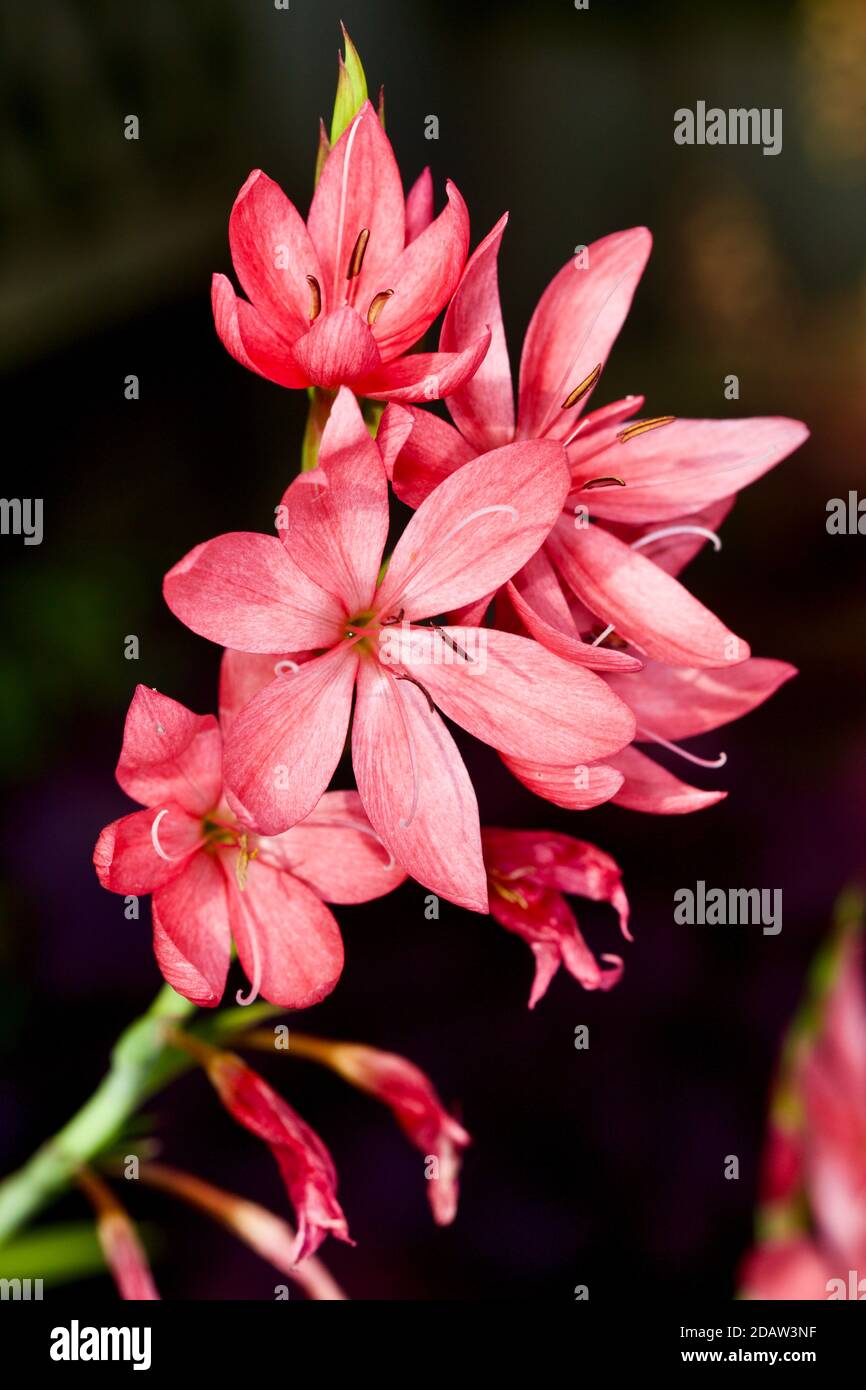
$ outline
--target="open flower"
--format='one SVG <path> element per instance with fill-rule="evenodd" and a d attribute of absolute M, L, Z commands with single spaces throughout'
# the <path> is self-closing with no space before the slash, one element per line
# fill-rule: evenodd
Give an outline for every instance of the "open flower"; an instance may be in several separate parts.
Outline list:
<path fill-rule="evenodd" d="M 397 887 L 404 877 L 375 837 L 354 792 L 336 792 L 323 797 L 310 816 L 286 835 L 270 838 L 254 834 L 227 805 L 222 790 L 222 736 L 215 717 L 197 715 L 160 693 L 139 685 L 129 708 L 116 776 L 123 790 L 147 808 L 114 821 L 102 831 L 93 855 L 101 885 L 113 891 L 130 895 L 152 894 L 154 950 L 163 975 L 176 991 L 199 1005 L 215 1006 L 223 995 L 233 940 L 252 987 L 251 999 L 260 993 L 271 1002 L 298 1009 L 316 1003 L 334 988 L 343 966 L 343 946 L 337 922 L 324 902 L 362 902 Z M 225 699 L 230 701 L 232 681 L 227 680 Z"/>
<path fill-rule="evenodd" d="M 612 858 L 594 845 L 560 833 L 483 828 L 482 841 L 490 888 L 490 912 L 500 925 L 522 937 L 533 950 L 537 967 L 528 1006 L 532 1009 L 543 996 L 561 964 L 587 989 L 609 989 L 620 980 L 623 970 L 622 957 L 604 953 L 600 959 L 612 968 L 603 970 L 586 943 L 564 895 L 573 894 L 608 903 L 617 910 L 622 934 L 630 942 L 628 902 L 622 885 L 620 870 Z"/>
<path fill-rule="evenodd" d="M 556 439 L 567 449 L 571 484 L 561 517 L 538 557 L 507 586 L 507 595 L 527 632 L 566 659 L 603 670 L 637 670 L 643 657 L 688 668 L 725 668 L 749 657 L 749 647 L 687 591 L 665 559 L 694 553 L 712 536 L 711 521 L 726 514 L 736 493 L 793 451 L 809 434 L 801 422 L 777 417 L 722 421 L 674 419 L 673 415 L 634 420 L 644 398 L 632 396 L 579 417 L 599 381 L 649 255 L 651 238 L 645 227 L 616 233 L 595 242 L 562 268 L 544 291 L 529 325 L 521 355 L 517 423 L 497 284 L 497 255 L 505 223 L 503 218 L 472 256 L 445 317 L 440 346 L 452 351 L 466 345 L 483 322 L 492 328 L 491 346 L 477 373 L 446 400 L 457 428 L 416 408 L 388 407 L 380 428 L 381 447 L 398 496 L 414 507 L 443 479 L 479 453 L 513 440 Z"/>
<path fill-rule="evenodd" d="M 406 401 L 431 400 L 455 390 L 477 369 L 491 338 L 483 323 L 473 341 L 459 350 L 407 355 L 451 298 L 464 269 L 469 243 L 469 221 L 464 201 L 452 183 L 447 183 L 448 206 L 431 222 L 429 179 L 423 175 L 407 203 L 391 145 L 371 104 L 367 100 L 327 156 L 306 223 L 280 188 L 259 169 L 252 172 L 238 195 L 230 216 L 229 237 L 234 267 L 248 300 L 238 298 L 225 275 L 213 276 L 212 302 L 217 332 L 230 353 L 246 367 L 279 384 L 291 388 L 318 387 L 333 391 L 345 383 L 361 396 Z"/>
<path fill-rule="evenodd" d="M 514 444 L 480 457 L 437 488 L 411 519 L 377 583 L 388 527 L 387 484 L 382 462 L 351 393 L 344 389 L 336 400 L 322 440 L 319 468 L 293 481 L 280 509 L 283 538 L 241 533 L 222 536 L 194 548 L 165 577 L 164 594 L 171 610 L 193 630 L 227 647 L 252 652 L 311 650 L 320 653 L 272 682 L 234 719 L 227 737 L 225 771 L 229 802 L 241 818 L 267 836 L 281 833 L 311 812 L 328 784 L 343 751 L 355 692 L 352 755 L 361 800 L 372 825 L 395 859 L 420 882 L 470 909 L 488 910 L 477 804 L 464 764 L 435 706 L 472 734 L 504 752 L 556 763 L 597 761 L 629 742 L 635 727 L 630 711 L 599 677 L 564 661 L 531 639 L 495 630 L 422 624 L 499 587 L 537 550 L 560 510 L 568 481 L 562 446 L 552 442 Z"/>
<path fill-rule="evenodd" d="M 292 1031 L 290 1038 L 290 1053 L 312 1058 L 330 1067 L 350 1083 L 388 1106 L 406 1137 L 425 1157 L 425 1175 L 429 1180 L 428 1197 L 437 1225 L 449 1225 L 456 1216 L 459 1192 L 458 1179 L 462 1152 L 471 1142 L 469 1134 L 444 1107 L 431 1081 L 419 1068 L 402 1056 L 365 1045 L 340 1042 L 312 1037 Z M 273 1046 L 270 1034 L 261 1035 L 262 1045 Z M 260 1035 L 247 1035 L 244 1041 L 248 1045 Z"/>

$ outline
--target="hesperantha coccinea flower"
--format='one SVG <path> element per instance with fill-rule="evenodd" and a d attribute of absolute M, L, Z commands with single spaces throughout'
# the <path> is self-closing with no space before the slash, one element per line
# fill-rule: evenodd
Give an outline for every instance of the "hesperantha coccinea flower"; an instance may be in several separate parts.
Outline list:
<path fill-rule="evenodd" d="M 657 680 L 639 669 L 645 662 L 675 668 L 682 692 L 700 683 L 699 671 L 714 672 L 707 685 L 739 692 L 740 708 L 725 717 L 733 718 L 762 702 L 793 670 L 781 663 L 759 661 L 741 681 L 732 669 L 750 659 L 750 648 L 681 584 L 677 575 L 708 541 L 720 548 L 715 529 L 729 512 L 737 492 L 791 453 L 809 434 L 802 422 L 779 417 L 726 420 L 684 420 L 669 415 L 634 419 L 644 401 L 636 395 L 581 415 L 598 384 L 648 258 L 652 239 L 644 227 L 613 234 L 590 245 L 558 272 L 538 302 L 523 343 L 516 418 L 498 288 L 497 259 L 505 222 L 503 218 L 472 256 L 445 317 L 440 345 L 453 350 L 483 322 L 492 328 L 492 345 L 475 375 L 446 400 L 455 426 L 415 407 L 389 406 L 379 429 L 380 448 L 397 495 L 413 506 L 479 452 L 513 439 L 558 439 L 568 454 L 571 486 L 561 516 L 539 551 L 498 595 L 496 625 L 530 634 L 560 656 L 617 677 L 615 688 L 632 704 L 628 691 L 637 688 L 636 702 L 645 705 Z M 646 810 L 686 811 L 719 799 L 716 793 L 681 795 L 679 780 L 631 747 L 589 784 L 577 787 L 564 769 L 513 768 L 532 789 L 560 786 L 560 804 L 581 808 L 612 794 L 611 765 L 622 777 L 620 802 Z M 694 721 L 696 733 L 717 726 L 702 716 Z M 480 620 L 488 604 L 483 600 L 466 620 Z M 667 747 L 671 736 L 660 729 L 658 742 Z M 642 739 L 656 742 L 645 725 Z"/>
<path fill-rule="evenodd" d="M 436 488 L 411 518 L 378 581 L 389 521 L 387 482 L 379 450 L 369 436 L 353 395 L 340 391 L 323 435 L 319 467 L 292 482 L 279 509 L 280 538 L 246 533 L 227 534 L 195 547 L 164 579 L 164 594 L 171 610 L 194 631 L 228 648 L 251 652 L 315 651 L 315 656 L 272 680 L 233 720 L 226 739 L 225 778 L 228 801 L 240 818 L 266 836 L 279 834 L 312 812 L 340 760 L 352 712 L 352 758 L 360 797 L 371 824 L 396 861 L 422 884 L 464 906 L 486 912 L 488 904 L 476 798 L 464 764 L 437 708 L 475 736 L 510 756 L 557 764 L 597 763 L 629 742 L 636 726 L 629 708 L 595 673 L 569 663 L 529 637 L 477 627 L 425 625 L 498 588 L 537 551 L 561 511 L 569 480 L 562 446 L 554 441 L 516 443 L 481 456 Z"/>
<path fill-rule="evenodd" d="M 409 354 L 451 298 L 463 273 L 469 246 L 469 219 L 463 197 L 449 181 L 446 208 L 431 221 L 432 188 L 427 170 L 405 200 L 399 169 L 377 114 L 367 100 L 329 152 L 305 222 L 283 191 L 259 169 L 252 172 L 237 197 L 229 221 L 229 239 L 235 271 L 248 299 L 239 299 L 225 275 L 213 277 L 212 299 L 216 330 L 230 353 L 247 368 L 288 388 L 318 387 L 332 391 L 345 384 L 363 397 L 407 401 L 430 400 L 455 390 L 476 370 L 490 342 L 490 331 L 482 324 L 474 340 L 459 351 Z"/>
<path fill-rule="evenodd" d="M 490 912 L 497 922 L 526 941 L 535 956 L 536 970 L 529 1002 L 530 1010 L 540 1001 L 561 964 L 587 989 L 610 989 L 622 976 L 624 964 L 619 955 L 605 953 L 600 957 L 609 970 L 600 965 L 583 937 L 565 895 L 574 895 L 609 903 L 616 910 L 624 939 L 632 941 L 628 925 L 629 907 L 617 862 L 596 846 L 561 833 L 514 830 L 483 827 L 482 842 L 490 889 Z"/>
<path fill-rule="evenodd" d="M 246 1003 L 261 993 L 269 1002 L 297 1009 L 316 1003 L 334 988 L 343 967 L 343 945 L 337 921 L 325 903 L 362 903 L 390 891 L 406 877 L 374 835 L 355 792 L 326 793 L 304 822 L 280 837 L 261 837 L 237 817 L 224 798 L 222 732 L 214 716 L 200 716 L 154 690 L 139 685 L 129 708 L 116 775 L 121 788 L 146 807 L 112 823 L 101 832 L 93 858 L 102 886 L 125 895 L 152 894 L 153 947 L 164 978 L 178 993 L 200 1005 L 216 1006 L 223 996 L 233 941 L 252 987 Z M 232 699 L 228 680 L 225 699 Z"/>

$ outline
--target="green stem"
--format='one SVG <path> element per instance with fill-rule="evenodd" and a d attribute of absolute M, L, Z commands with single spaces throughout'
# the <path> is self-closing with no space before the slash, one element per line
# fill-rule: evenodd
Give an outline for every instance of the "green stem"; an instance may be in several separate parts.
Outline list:
<path fill-rule="evenodd" d="M 195 1012 L 195 1006 L 165 985 L 146 1012 L 122 1033 L 112 1052 L 110 1068 L 100 1084 L 70 1121 L 35 1152 L 23 1167 L 0 1183 L 0 1244 L 6 1241 L 70 1184 L 77 1167 L 100 1154 L 120 1137 L 127 1121 L 143 1103 L 179 1075 L 195 1065 L 191 1057 L 168 1043 L 165 1024 L 180 1022 Z M 199 1033 L 212 1041 L 235 1035 L 240 1030 L 285 1011 L 263 1004 L 241 1009 L 230 1009 L 208 1020 Z"/>

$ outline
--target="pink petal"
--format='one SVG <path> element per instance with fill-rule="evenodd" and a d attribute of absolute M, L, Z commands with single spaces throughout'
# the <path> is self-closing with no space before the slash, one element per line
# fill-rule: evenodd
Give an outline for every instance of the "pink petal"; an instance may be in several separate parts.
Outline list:
<path fill-rule="evenodd" d="M 622 885 L 621 870 L 613 858 L 593 844 L 558 832 L 509 830 L 485 827 L 481 833 L 485 862 L 506 877 L 516 871 L 531 870 L 531 878 L 538 885 L 561 893 L 585 897 L 594 901 L 609 903 L 618 913 L 622 933 L 628 940 L 632 939 L 628 930 L 629 904 Z"/>
<path fill-rule="evenodd" d="M 382 844 L 371 827 L 356 791 L 332 791 L 324 794 L 311 814 L 281 836 L 259 840 L 260 859 L 287 870 L 305 883 L 325 902 L 344 904 L 365 902 L 388 893 L 404 881 L 406 874 Z"/>
<path fill-rule="evenodd" d="M 408 506 L 416 509 L 432 490 L 463 465 L 476 457 L 476 451 L 450 423 L 422 409 L 391 403 L 384 412 L 377 437 L 387 471 L 392 479 L 396 496 Z"/>
<path fill-rule="evenodd" d="M 274 654 L 245 653 L 225 648 L 221 661 L 219 691 L 219 719 L 224 736 L 234 719 L 251 699 L 274 680 L 286 674 L 312 658 L 315 653 L 308 651 Z"/>
<path fill-rule="evenodd" d="M 229 353 L 244 366 L 264 377 L 288 388 L 300 388 L 307 385 L 307 378 L 294 360 L 289 343 L 247 302 L 237 297 L 228 279 L 222 275 L 214 275 L 212 282 L 212 306 L 217 333 Z"/>
<path fill-rule="evenodd" d="M 239 818 L 268 836 L 280 834 L 312 811 L 328 784 L 342 752 L 349 721 L 358 657 L 355 650 L 342 645 L 275 680 L 251 700 L 233 722 L 225 744 L 224 773 L 228 801 Z"/>
<path fill-rule="evenodd" d="M 608 522 L 605 527 L 632 546 L 639 539 L 646 541 L 640 547 L 642 553 L 669 574 L 677 577 L 695 557 L 711 542 L 709 536 L 679 531 L 680 527 L 698 527 L 717 534 L 737 499 L 733 496 L 711 505 L 698 512 L 678 516 L 670 528 L 671 534 L 664 534 L 669 528 L 652 522 L 636 527 Z"/>
<path fill-rule="evenodd" d="M 625 780 L 621 788 L 612 798 L 615 804 L 632 810 L 655 814 L 686 814 L 712 806 L 727 797 L 726 791 L 705 791 L 684 782 L 659 764 L 632 746 L 609 758 L 609 763 L 624 775 Z"/>
<path fill-rule="evenodd" d="M 406 618 L 418 619 L 448 611 L 491 592 L 514 574 L 542 544 L 561 509 L 568 477 L 562 448 L 551 442 L 537 441 L 503 447 L 468 463 L 436 488 L 412 517 L 395 548 L 377 603 L 383 613 L 388 606 L 404 609 Z"/>
<path fill-rule="evenodd" d="M 452 628 L 414 629 L 412 659 L 404 666 L 427 690 L 446 716 L 509 757 L 562 765 L 596 761 L 629 743 L 635 730 L 631 711 L 596 674 L 562 660 L 533 640 L 490 629 Z M 454 647 L 470 655 L 468 662 Z"/>
<path fill-rule="evenodd" d="M 228 853 L 221 860 L 225 876 L 232 933 L 244 971 L 262 997 L 271 1003 L 293 1009 L 307 1008 L 323 999 L 334 989 L 344 965 L 342 937 L 334 917 L 315 892 L 290 874 L 257 857 L 248 864 L 245 887 L 240 889 L 235 870 L 237 852 Z"/>
<path fill-rule="evenodd" d="M 781 417 L 760 417 L 730 420 L 703 420 L 675 419 L 672 423 L 622 441 L 616 437 L 582 467 L 573 467 L 575 484 L 593 477 L 614 475 L 622 478 L 627 486 L 598 489 L 584 496 L 594 517 L 637 524 L 669 521 L 733 495 L 763 475 L 802 444 L 810 432 L 802 422 Z"/>
<path fill-rule="evenodd" d="M 440 338 L 440 350 L 457 352 L 489 327 L 492 335 L 490 347 L 478 370 L 468 382 L 446 400 L 449 412 L 461 433 L 479 454 L 513 441 L 514 434 L 514 405 L 510 366 L 499 297 L 497 267 L 499 249 L 507 218 L 506 213 L 474 252 L 468 263 L 458 288 L 446 312 Z"/>
<path fill-rule="evenodd" d="M 428 401 L 445 396 L 457 389 L 476 371 L 489 346 L 490 334 L 486 333 L 460 353 L 415 353 L 401 357 L 353 381 L 352 386 L 358 395 L 376 399 L 407 402 Z"/>
<path fill-rule="evenodd" d="M 106 826 L 101 833 L 95 847 L 93 859 L 98 878 L 103 887 L 118 893 L 140 895 L 152 892 L 178 875 L 202 843 L 202 829 L 200 819 L 192 816 L 176 803 L 168 803 L 130 814 Z"/>
<path fill-rule="evenodd" d="M 543 550 L 539 550 L 506 587 L 506 599 L 512 606 L 523 627 L 545 647 L 567 660 L 601 671 L 639 671 L 643 663 L 633 655 L 600 645 L 596 646 L 582 641 L 552 565 Z"/>
<path fill-rule="evenodd" d="M 579 599 L 605 624 L 612 624 L 619 636 L 631 641 L 654 659 L 678 666 L 725 667 L 746 660 L 750 654 L 748 645 L 731 631 L 672 577 L 598 525 L 576 530 L 565 518 L 548 537 L 548 550 L 559 570 Z"/>
<path fill-rule="evenodd" d="M 335 595 L 346 614 L 357 614 L 371 607 L 389 525 L 387 481 L 379 452 L 364 423 L 359 406 L 349 388 L 340 388 L 321 439 L 318 468 L 298 475 L 283 496 L 282 509 L 285 520 L 283 539 L 292 559 L 316 585 Z"/>
<path fill-rule="evenodd" d="M 548 890 L 528 890 L 522 880 L 505 886 L 507 891 L 526 892 L 528 900 L 526 908 L 502 896 L 497 890 L 494 879 L 490 896 L 490 913 L 500 925 L 518 935 L 530 945 L 536 960 L 536 971 L 528 1007 L 533 1008 L 545 994 L 561 963 L 586 990 L 610 989 L 622 976 L 622 962 L 620 957 L 606 955 L 601 958 L 613 965 L 613 969 L 605 970 L 599 965 L 580 932 L 575 917 L 560 893 Z"/>
<path fill-rule="evenodd" d="M 759 1245 L 752 1250 L 744 1262 L 740 1273 L 741 1297 L 746 1300 L 775 1301 L 821 1301 L 827 1299 L 829 1279 L 842 1276 L 847 1282 L 847 1269 L 834 1274 L 830 1261 L 808 1237 L 792 1237 Z"/>
<path fill-rule="evenodd" d="M 535 763 L 521 758 L 509 758 L 501 755 L 506 767 L 533 793 L 567 809 L 586 810 L 612 799 L 623 784 L 624 775 L 609 765 L 601 763 L 589 765 L 582 764 L 562 766 Z"/>
<path fill-rule="evenodd" d="M 453 739 L 420 690 L 409 681 L 397 681 L 373 661 L 361 662 L 357 704 L 353 727 L 352 754 L 358 788 L 370 823 L 396 860 L 421 884 L 459 905 L 480 912 L 487 912 L 486 878 L 482 858 L 477 804 L 470 779 Z"/>
<path fill-rule="evenodd" d="M 353 307 L 344 306 L 317 318 L 307 333 L 294 344 L 293 355 L 307 382 L 331 391 L 344 383 L 358 384 L 360 394 L 370 394 L 360 389 L 360 382 L 380 370 L 380 354 L 370 329 Z"/>
<path fill-rule="evenodd" d="M 405 217 L 402 184 L 393 151 L 371 104 L 367 101 L 329 153 L 309 209 L 308 228 L 322 267 L 323 283 L 331 310 L 345 302 L 348 288 L 352 288 L 353 300 L 364 312 L 375 294 L 392 286 L 389 276 L 405 245 Z M 353 281 L 346 280 L 349 264 L 359 235 L 363 229 L 370 231 L 360 275 Z"/>
<path fill-rule="evenodd" d="M 406 246 L 410 244 L 431 224 L 433 217 L 433 184 L 429 165 L 421 172 L 406 197 L 405 215 L 406 219 Z"/>
<path fill-rule="evenodd" d="M 215 1007 L 222 998 L 229 966 L 231 947 L 227 899 L 223 875 L 214 856 L 207 853 L 195 854 L 177 877 L 154 892 L 152 907 L 154 950 L 163 976 L 175 991 L 199 1006 Z"/>
<path fill-rule="evenodd" d="M 139 683 L 127 712 L 121 753 L 116 770 L 117 782 L 133 799 L 147 806 L 174 801 L 191 813 L 203 814 L 217 804 L 222 786 L 222 738 L 213 715 L 198 716 L 181 704 Z"/>
<path fill-rule="evenodd" d="M 292 561 L 278 538 L 250 533 L 228 533 L 195 547 L 166 574 L 162 592 L 171 611 L 194 632 L 226 647 L 262 653 L 329 646 L 342 635 L 344 613 L 334 598 L 312 582 Z"/>
<path fill-rule="evenodd" d="M 638 740 L 644 728 L 667 739 L 676 741 L 706 732 L 744 716 L 770 698 L 780 686 L 797 674 L 796 669 L 786 663 L 770 659 L 752 658 L 736 666 L 720 670 L 683 669 L 649 661 L 639 677 L 633 679 L 611 673 L 607 677 L 609 684 L 630 705 L 638 721 Z"/>
<path fill-rule="evenodd" d="M 390 270 L 387 285 L 380 285 L 379 289 L 390 288 L 394 291 L 376 319 L 372 330 L 384 361 L 391 361 L 418 341 L 454 294 L 465 266 L 469 243 L 469 219 L 464 200 L 450 180 L 446 185 L 448 202 L 444 210 L 402 253 Z M 483 324 L 478 331 L 459 345 L 465 347 L 485 330 Z M 444 351 L 452 350 L 441 344 Z"/>
<path fill-rule="evenodd" d="M 309 317 L 310 289 L 306 277 L 311 275 L 321 284 L 322 274 L 316 252 L 303 219 L 279 186 L 260 170 L 253 170 L 237 196 L 230 216 L 229 239 L 234 268 L 248 298 L 264 317 L 291 342 L 307 329 Z"/>
<path fill-rule="evenodd" d="M 606 236 L 588 247 L 588 268 L 580 269 L 570 260 L 547 286 L 535 310 L 524 341 L 520 369 L 518 437 L 537 437 L 552 426 L 557 438 L 570 433 L 590 394 L 570 409 L 562 409 L 563 401 L 600 363 L 603 367 L 625 319 L 651 249 L 651 237 L 647 228 L 636 228 Z"/>

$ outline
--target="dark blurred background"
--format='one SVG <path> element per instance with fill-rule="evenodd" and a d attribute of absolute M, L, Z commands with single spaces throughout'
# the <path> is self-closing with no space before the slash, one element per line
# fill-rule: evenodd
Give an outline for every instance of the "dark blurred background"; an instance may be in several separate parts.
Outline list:
<path fill-rule="evenodd" d="M 0 1034 L 6 1059 L 0 1096 L 0 1170 L 21 1161 L 81 1103 L 102 1073 L 112 1039 L 159 988 L 146 907 L 137 923 L 95 881 L 89 858 L 100 827 L 132 807 L 112 779 L 127 702 L 140 679 L 202 711 L 214 709 L 218 651 L 176 623 L 159 597 L 162 573 L 196 542 L 228 529 L 270 530 L 274 504 L 297 465 L 306 401 L 240 369 L 216 341 L 209 308 L 210 272 L 230 269 L 225 227 L 232 200 L 252 167 L 263 166 L 305 211 L 311 191 L 318 116 L 331 114 L 341 17 L 358 45 L 372 90 L 385 83 L 388 127 L 407 185 L 429 161 L 440 199 L 448 175 L 468 200 L 475 242 L 510 208 L 500 279 L 513 354 L 540 291 L 577 245 L 639 222 L 653 229 L 656 250 L 605 376 L 603 400 L 644 391 L 650 415 L 797 415 L 813 429 L 810 443 L 742 497 L 724 529 L 724 551 L 700 557 L 688 583 L 762 654 L 794 661 L 802 674 L 763 710 L 697 746 L 728 753 L 728 767 L 692 778 L 731 789 L 726 803 L 690 818 L 650 818 L 608 807 L 579 817 L 546 805 L 511 781 L 490 751 L 463 738 L 486 822 L 565 829 L 615 854 L 635 909 L 623 983 L 608 996 L 587 994 L 563 973 L 533 1015 L 526 1009 L 532 961 L 525 945 L 490 922 L 443 903 L 439 922 L 424 920 L 424 892 L 411 884 L 380 904 L 340 910 L 348 961 L 337 993 L 302 1021 L 305 1029 L 393 1048 L 424 1066 L 473 1134 L 456 1225 L 436 1231 L 428 1213 L 421 1161 L 382 1109 L 307 1062 L 274 1059 L 263 1067 L 332 1149 L 357 1250 L 326 1244 L 323 1254 L 352 1297 L 376 1299 L 567 1299 L 584 1283 L 592 1299 L 732 1294 L 735 1264 L 749 1241 L 767 1087 L 777 1045 L 839 889 L 864 871 L 864 537 L 827 535 L 826 501 L 864 486 L 864 201 L 866 13 L 857 0 L 717 5 L 498 1 L 492 4 L 295 0 L 282 12 L 269 0 L 149 0 L 148 5 L 17 0 L 3 14 L 6 117 L 0 150 L 2 356 L 6 374 L 4 493 L 45 498 L 44 544 L 5 535 L 0 698 L 3 761 Z M 200 1077 L 185 1078 L 150 1107 L 166 1158 L 284 1210 L 281 1185 L 268 1155 L 231 1124 Z M 272 1298 L 277 1275 L 213 1226 L 158 1195 L 126 1190 L 135 1212 L 164 1231 L 156 1279 L 168 1298 Z M 709 885 L 783 888 L 783 932 L 674 925 L 673 892 L 701 878 Z M 676 146 L 673 111 L 702 99 L 709 105 L 784 108 L 784 148 Z M 619 950 L 611 910 L 576 906 L 596 950 Z M 107 1277 L 73 1286 L 85 1297 L 114 1298 Z M 49 1217 L 83 1217 L 82 1202 L 69 1196 Z M 590 1051 L 574 1051 L 574 1028 L 589 1024 Z M 740 1181 L 724 1180 L 725 1156 L 740 1156 Z M 140 140 L 123 139 L 126 115 L 140 117 Z M 140 637 L 140 660 L 124 660 L 126 635 Z M 126 375 L 140 377 L 140 400 L 124 399 Z M 728 373 L 740 377 L 739 401 L 723 397 Z M 423 138 L 427 115 L 439 116 L 439 141 Z"/>

